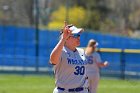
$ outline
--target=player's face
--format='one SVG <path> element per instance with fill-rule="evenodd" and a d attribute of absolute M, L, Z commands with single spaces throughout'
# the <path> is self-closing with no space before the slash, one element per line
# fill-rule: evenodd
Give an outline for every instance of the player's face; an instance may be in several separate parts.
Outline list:
<path fill-rule="evenodd" d="M 90 50 L 88 51 L 94 52 L 96 48 L 96 46 L 94 46 L 87 48 Z"/>
<path fill-rule="evenodd" d="M 71 45 L 76 47 L 80 45 L 80 34 L 75 34 L 77 35 L 70 35 L 69 39 L 68 40 L 68 41 Z"/>
<path fill-rule="evenodd" d="M 96 47 L 97 46 L 93 46 L 92 49 L 93 53 L 95 51 Z"/>

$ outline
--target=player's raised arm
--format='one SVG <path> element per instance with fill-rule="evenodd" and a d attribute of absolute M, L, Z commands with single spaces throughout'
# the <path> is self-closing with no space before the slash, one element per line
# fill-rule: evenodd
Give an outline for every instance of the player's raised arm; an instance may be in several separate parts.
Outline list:
<path fill-rule="evenodd" d="M 71 32 L 67 26 L 67 25 L 66 21 L 65 24 L 63 28 L 61 37 L 58 43 L 52 51 L 50 55 L 50 63 L 55 65 L 56 64 L 58 63 L 61 56 L 63 45 L 64 47 L 65 42 L 69 36 L 70 36 Z"/>

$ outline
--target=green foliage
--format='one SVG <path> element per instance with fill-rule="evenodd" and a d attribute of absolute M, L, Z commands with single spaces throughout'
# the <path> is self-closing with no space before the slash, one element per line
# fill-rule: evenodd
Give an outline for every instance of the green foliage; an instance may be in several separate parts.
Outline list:
<path fill-rule="evenodd" d="M 67 13 L 68 13 L 68 20 L 71 25 L 71 23 L 79 27 L 83 26 L 83 25 L 85 22 L 87 16 L 86 15 L 86 10 L 84 8 L 75 6 L 70 8 L 69 9 Z M 67 16 L 66 12 L 66 8 L 63 6 L 61 6 L 58 10 L 54 11 L 51 16 L 51 21 L 48 25 L 48 28 L 51 29 L 57 29 L 62 27 L 63 25 L 63 23 L 66 19 L 66 14 Z"/>
<path fill-rule="evenodd" d="M 106 7 L 104 3 L 106 2 L 103 0 L 87 0 L 85 4 L 85 0 L 81 0 L 81 3 L 79 5 L 85 6 L 83 7 L 86 9 L 87 13 L 87 18 L 85 24 L 87 25 L 84 25 L 85 28 L 94 30 L 98 31 L 97 30 L 99 31 L 100 30 L 102 26 L 100 25 L 103 23 L 107 23 L 105 22 L 107 18 L 107 15 L 110 11 L 110 9 Z M 108 25 L 110 25 L 109 23 Z"/>
<path fill-rule="evenodd" d="M 100 25 L 100 31 L 105 32 L 111 32 L 115 27 L 115 23 L 111 20 L 109 19 L 105 19 L 104 22 L 103 21 Z"/>
<path fill-rule="evenodd" d="M 0 10 L 0 19 L 3 18 L 3 15 Z"/>
<path fill-rule="evenodd" d="M 89 11 L 88 14 L 86 22 L 87 25 L 85 25 L 86 28 L 90 28 L 95 30 L 99 30 L 100 26 L 100 15 L 98 11 L 91 11 L 93 12 Z"/>

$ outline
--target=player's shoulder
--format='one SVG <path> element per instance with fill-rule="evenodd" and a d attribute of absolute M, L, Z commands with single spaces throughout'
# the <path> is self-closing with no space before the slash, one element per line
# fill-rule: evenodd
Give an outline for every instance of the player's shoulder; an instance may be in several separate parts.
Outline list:
<path fill-rule="evenodd" d="M 85 52 L 83 48 L 76 48 L 78 52 L 83 53 Z"/>
<path fill-rule="evenodd" d="M 84 49 L 82 48 L 77 47 L 76 49 L 79 51 L 84 51 Z"/>
<path fill-rule="evenodd" d="M 67 52 L 72 51 L 70 49 L 64 46 L 62 50 L 62 52 Z"/>
<path fill-rule="evenodd" d="M 67 51 L 66 47 L 63 47 L 62 49 L 62 53 L 63 52 Z"/>
<path fill-rule="evenodd" d="M 70 51 L 65 47 L 63 47 L 62 50 L 62 55 L 64 55 Z"/>
<path fill-rule="evenodd" d="M 92 55 L 96 56 L 100 56 L 100 54 L 99 53 L 95 51 L 95 53 L 94 51 Z"/>

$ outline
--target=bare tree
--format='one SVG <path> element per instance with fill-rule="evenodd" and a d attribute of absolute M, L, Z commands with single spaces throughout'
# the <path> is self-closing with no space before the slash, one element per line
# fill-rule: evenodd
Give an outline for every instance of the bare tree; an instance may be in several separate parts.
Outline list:
<path fill-rule="evenodd" d="M 3 17 L 2 16 L 0 19 L 4 19 L 5 20 L 7 25 L 9 24 L 10 26 L 10 24 L 13 25 L 20 25 L 24 26 L 22 25 L 28 26 L 32 24 L 33 20 L 32 14 L 33 8 L 33 0 L 0 0 L 1 11 L 4 11 L 2 12 Z M 6 15 L 6 19 L 4 18 L 2 18 L 5 17 Z"/>

